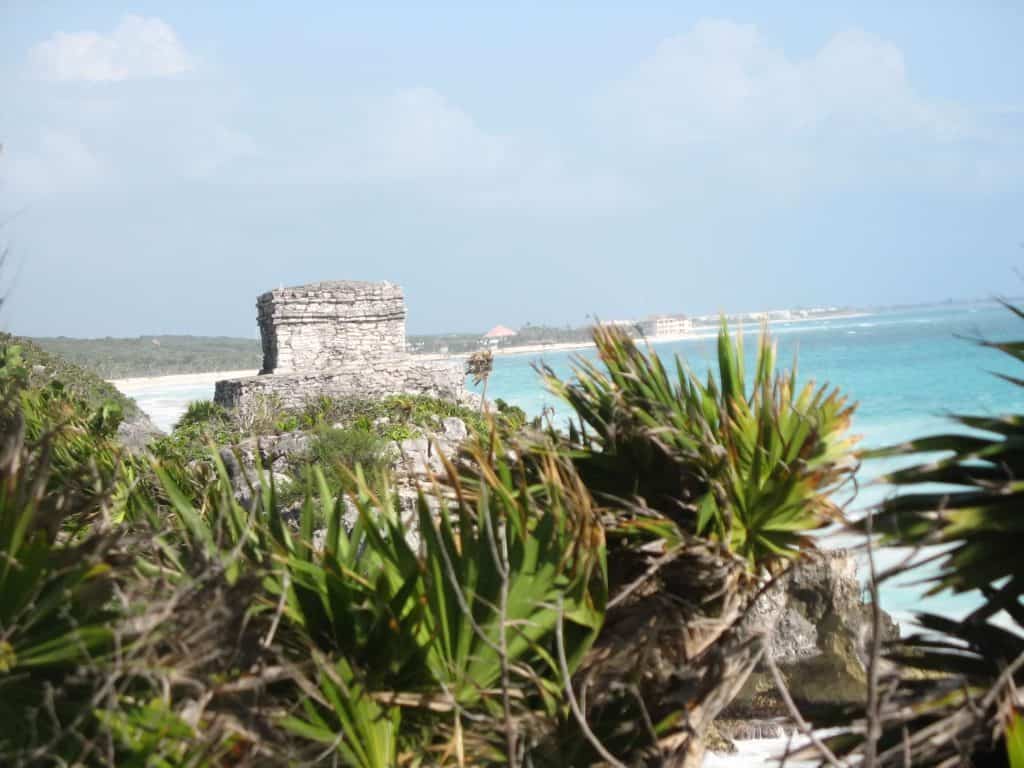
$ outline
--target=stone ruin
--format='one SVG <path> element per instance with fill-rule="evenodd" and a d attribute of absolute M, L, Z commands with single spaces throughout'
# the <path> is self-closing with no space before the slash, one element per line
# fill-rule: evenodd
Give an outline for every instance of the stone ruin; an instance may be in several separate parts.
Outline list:
<path fill-rule="evenodd" d="M 405 306 L 401 287 L 387 283 L 333 282 L 270 291 L 257 298 L 257 317 L 263 349 L 262 375 L 327 370 L 347 363 L 364 362 L 372 363 L 405 356 Z"/>
<path fill-rule="evenodd" d="M 401 287 L 385 282 L 330 281 L 268 291 L 257 298 L 257 314 L 263 353 L 263 366 L 258 376 L 217 381 L 214 401 L 227 408 L 249 413 L 268 398 L 287 409 L 301 409 L 309 400 L 324 396 L 377 399 L 396 394 L 426 395 L 462 403 L 472 398 L 466 389 L 462 366 L 453 362 L 418 358 L 406 352 L 405 331 L 406 308 Z"/>

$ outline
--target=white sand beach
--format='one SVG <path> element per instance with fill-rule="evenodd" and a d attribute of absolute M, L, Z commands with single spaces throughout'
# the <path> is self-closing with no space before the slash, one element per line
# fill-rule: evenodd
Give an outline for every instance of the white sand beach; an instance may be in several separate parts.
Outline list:
<path fill-rule="evenodd" d="M 256 375 L 256 370 L 229 371 L 193 373 L 119 379 L 110 381 L 118 390 L 137 401 L 140 407 L 152 420 L 156 426 L 165 431 L 169 431 L 184 412 L 191 401 L 212 399 L 216 380 Z"/>
<path fill-rule="evenodd" d="M 134 391 L 163 390 L 169 387 L 189 387 L 211 385 L 221 379 L 242 377 L 256 375 L 259 371 L 251 370 L 237 370 L 233 371 L 221 371 L 163 375 L 156 376 L 115 379 L 108 381 L 123 392 L 130 388 Z"/>
<path fill-rule="evenodd" d="M 594 347 L 593 341 L 579 342 L 544 343 L 503 346 L 493 350 L 494 356 L 510 356 L 584 349 Z M 786 319 L 767 319 L 767 325 L 771 328 L 780 328 L 809 324 L 814 322 L 825 323 L 871 316 L 871 312 L 837 312 L 829 314 L 804 317 L 793 317 Z M 645 340 L 651 345 L 716 338 L 719 330 L 717 326 L 696 326 L 692 330 L 681 334 L 649 337 Z M 762 323 L 757 320 L 749 320 L 742 323 L 732 323 L 730 327 L 748 334 L 759 332 Z M 431 353 L 422 356 L 434 359 L 457 358 L 468 358 L 471 353 L 461 353 L 446 355 Z"/>

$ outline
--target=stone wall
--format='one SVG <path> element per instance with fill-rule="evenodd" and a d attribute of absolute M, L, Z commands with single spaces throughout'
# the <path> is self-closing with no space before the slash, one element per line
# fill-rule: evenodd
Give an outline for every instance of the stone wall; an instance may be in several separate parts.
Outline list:
<path fill-rule="evenodd" d="M 379 368 L 369 369 L 362 365 L 341 366 L 330 371 L 267 375 L 218 381 L 215 390 L 215 401 L 225 407 L 236 410 L 244 417 L 254 410 L 269 404 L 292 410 L 300 409 L 309 402 L 323 395 L 340 398 L 377 399 L 396 394 L 425 395 L 455 402 L 471 402 L 472 395 L 464 388 L 465 377 L 462 366 L 457 362 L 418 360 L 410 356 L 401 360 L 396 359 Z"/>
<path fill-rule="evenodd" d="M 416 394 L 469 403 L 473 397 L 465 388 L 465 375 L 461 363 L 419 359 L 405 352 L 405 306 L 401 288 L 391 283 L 325 282 L 270 291 L 257 298 L 257 316 L 265 356 L 260 376 L 220 381 L 216 383 L 215 402 L 246 415 L 270 402 L 287 409 L 301 409 L 308 401 L 323 396 L 376 399 L 395 394 Z"/>
<path fill-rule="evenodd" d="M 257 317 L 263 348 L 263 374 L 330 370 L 357 362 L 373 362 L 405 353 L 405 305 L 401 288 L 393 284 L 346 281 L 336 281 L 272 290 L 257 298 Z"/>

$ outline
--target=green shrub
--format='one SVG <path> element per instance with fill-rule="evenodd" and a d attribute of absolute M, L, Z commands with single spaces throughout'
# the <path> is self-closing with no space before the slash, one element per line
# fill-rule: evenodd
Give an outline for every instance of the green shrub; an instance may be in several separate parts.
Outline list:
<path fill-rule="evenodd" d="M 179 419 L 175 425 L 176 429 L 195 424 L 206 424 L 210 423 L 225 424 L 230 420 L 230 415 L 221 405 L 209 400 L 198 400 L 189 403 L 185 412 Z"/>
<path fill-rule="evenodd" d="M 322 424 L 314 430 L 314 439 L 307 455 L 295 457 L 292 462 L 292 473 L 296 479 L 289 488 L 281 489 L 282 498 L 286 504 L 298 500 L 313 483 L 313 472 L 317 469 L 322 472 L 330 487 L 336 491 L 342 490 L 347 492 L 354 489 L 351 471 L 359 467 L 374 487 L 378 487 L 387 479 L 390 462 L 389 441 L 363 425 L 341 428 Z"/>
<path fill-rule="evenodd" d="M 274 431 L 278 433 L 283 433 L 295 431 L 301 429 L 303 425 L 301 417 L 295 414 L 286 413 L 280 416 L 276 421 L 274 425 Z"/>
<path fill-rule="evenodd" d="M 439 430 L 443 419 L 453 417 L 463 420 L 471 433 L 486 435 L 489 430 L 488 421 L 475 410 L 451 401 L 420 395 L 396 395 L 378 400 L 340 399 L 321 398 L 307 415 L 315 413 L 320 422 L 360 425 L 375 432 L 385 439 L 398 441 L 419 435 L 422 429 Z"/>
<path fill-rule="evenodd" d="M 207 459 L 212 445 L 230 445 L 238 442 L 242 434 L 231 414 L 221 406 L 211 401 L 195 401 L 190 403 L 186 411 L 178 421 L 171 433 L 154 441 L 150 446 L 150 451 L 156 456 L 166 461 L 173 460 L 183 463 Z"/>
<path fill-rule="evenodd" d="M 456 417 L 464 421 L 472 434 L 487 435 L 491 429 L 489 419 L 473 409 L 456 403 L 427 396 L 411 395 L 396 395 L 381 399 L 337 398 L 322 396 L 310 401 L 301 409 L 287 409 L 276 396 L 261 397 L 244 415 L 224 412 L 212 403 L 194 403 L 178 423 L 178 429 L 200 423 L 231 424 L 234 430 L 243 435 L 277 434 L 300 430 L 318 430 L 325 427 L 355 428 L 373 434 L 386 441 L 400 441 L 421 435 L 423 430 L 439 431 L 444 418 Z M 526 413 L 518 407 L 499 401 L 496 416 L 501 425 L 514 430 L 526 423 Z"/>
<path fill-rule="evenodd" d="M 55 380 L 36 387 L 19 346 L 0 347 L 0 617 L 0 764 L 10 765 L 7 755 L 20 754 L 46 739 L 54 751 L 70 747 L 68 740 L 87 738 L 91 731 L 88 703 L 96 682 L 96 671 L 114 639 L 109 624 L 117 614 L 118 604 L 111 599 L 114 586 L 112 571 L 122 533 L 109 524 L 123 499 L 119 452 L 113 437 L 121 417 L 118 405 L 108 400 L 93 408 Z"/>
<path fill-rule="evenodd" d="M 495 405 L 497 412 L 505 427 L 513 431 L 517 431 L 527 424 L 527 414 L 522 408 L 508 403 L 500 398 L 495 399 Z"/>
<path fill-rule="evenodd" d="M 751 377 L 746 377 L 742 335 L 731 336 L 723 320 L 718 339 L 717 376 L 700 377 L 679 359 L 670 367 L 616 328 L 598 327 L 594 332 L 598 358 L 575 358 L 572 379 L 562 380 L 549 367 L 541 367 L 548 389 L 572 409 L 577 420 L 558 438 L 590 494 L 604 505 L 602 521 L 610 566 L 606 627 L 581 673 L 588 684 L 586 720 L 613 754 L 634 756 L 627 764 L 697 765 L 712 721 L 743 685 L 760 656 L 762 626 L 743 620 L 777 574 L 815 550 L 818 540 L 811 533 L 843 518 L 834 494 L 855 472 L 849 426 L 854 407 L 836 390 L 798 382 L 795 371 L 777 371 L 775 347 L 765 331 L 761 336 Z M 565 750 L 556 764 L 592 765 L 598 757 Z M 658 741 L 638 728 L 620 729 L 622 722 L 656 722 Z M 552 745 L 587 746 L 578 734 L 563 734 Z M 658 671 L 630 677 L 650 663 Z"/>
<path fill-rule="evenodd" d="M 262 350 L 258 339 L 162 335 L 130 338 L 101 338 L 89 339 L 58 337 L 34 338 L 32 342 L 52 355 L 88 369 L 107 379 L 143 376 L 153 376 L 222 370 L 257 370 L 262 362 Z"/>
<path fill-rule="evenodd" d="M 55 381 L 72 395 L 85 403 L 88 408 L 97 409 L 108 403 L 115 403 L 126 417 L 133 417 L 141 412 L 133 399 L 126 396 L 109 383 L 90 371 L 47 352 L 32 341 L 0 332 L 0 349 L 16 349 L 26 371 L 26 383 L 34 387 L 43 388 Z"/>
<path fill-rule="evenodd" d="M 0 346 L 0 432 L 5 435 L 20 434 L 30 446 L 46 446 L 49 489 L 76 496 L 77 502 L 92 501 L 95 505 L 77 504 L 80 511 L 88 508 L 90 514 L 100 511 L 106 504 L 123 457 L 115 434 L 123 416 L 119 403 L 113 400 L 101 400 L 94 404 L 77 395 L 59 380 L 47 380 L 41 385 L 30 368 L 20 345 Z M 80 523 L 81 514 L 65 515 L 65 520 L 74 525 Z"/>
<path fill-rule="evenodd" d="M 385 458 L 386 442 L 360 424 L 349 428 L 321 427 L 317 429 L 311 453 L 311 459 L 318 464 L 325 465 L 339 463 L 349 466 L 361 465 L 366 471 L 383 465 Z"/>
<path fill-rule="evenodd" d="M 314 400 L 309 401 L 303 410 L 295 416 L 299 424 L 303 428 L 313 428 L 325 423 L 338 420 L 331 417 L 336 413 L 335 401 L 331 398 L 326 396 L 322 396 Z"/>
<path fill-rule="evenodd" d="M 243 412 L 234 412 L 233 419 L 240 432 L 250 435 L 257 435 L 274 433 L 280 420 L 288 415 L 279 396 L 274 393 L 256 396 L 250 407 Z"/>

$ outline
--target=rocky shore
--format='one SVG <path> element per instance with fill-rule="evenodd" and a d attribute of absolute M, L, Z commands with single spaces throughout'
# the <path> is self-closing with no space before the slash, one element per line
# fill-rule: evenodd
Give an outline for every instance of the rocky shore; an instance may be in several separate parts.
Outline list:
<path fill-rule="evenodd" d="M 838 705 L 857 705 L 867 700 L 867 667 L 872 637 L 872 606 L 864 598 L 855 555 L 845 550 L 830 550 L 799 564 L 760 599 L 753 609 L 759 622 L 769 628 L 766 653 L 781 672 L 791 696 L 805 718 L 813 722 L 816 711 Z M 723 744 L 735 740 L 768 739 L 789 736 L 796 729 L 763 660 L 753 671 L 741 691 L 715 724 Z M 899 627 L 893 618 L 883 611 L 881 631 L 883 642 L 899 638 Z"/>

